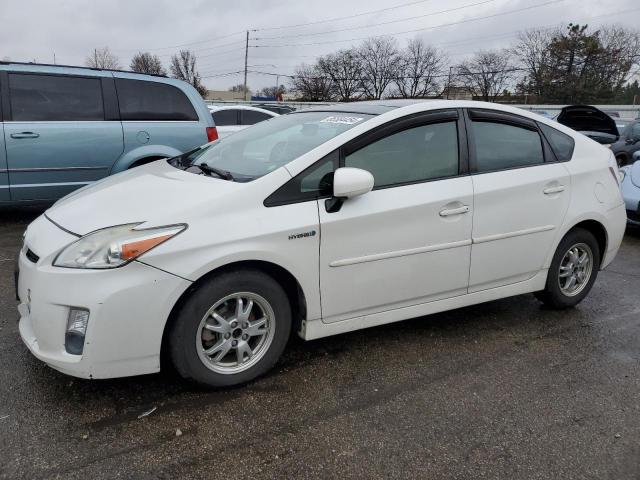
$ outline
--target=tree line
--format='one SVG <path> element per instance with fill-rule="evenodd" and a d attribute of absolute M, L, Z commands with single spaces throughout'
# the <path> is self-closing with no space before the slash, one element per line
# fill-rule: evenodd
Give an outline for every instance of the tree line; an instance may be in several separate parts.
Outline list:
<path fill-rule="evenodd" d="M 203 97 L 206 95 L 207 89 L 202 83 L 200 75 L 197 70 L 196 65 L 196 57 L 190 50 L 181 50 L 170 58 L 169 71 L 172 77 L 185 81 L 194 86 Z M 167 75 L 167 72 L 158 56 L 148 52 L 138 52 L 132 57 L 129 68 L 130 70 L 135 72 L 156 75 Z M 96 49 L 85 59 L 85 64 L 90 67 L 95 68 L 115 70 L 121 69 L 119 59 L 112 53 L 108 47 Z"/>
<path fill-rule="evenodd" d="M 303 101 L 349 101 L 386 98 L 415 98 L 444 97 L 462 92 L 485 101 L 519 101 L 528 100 L 532 103 L 630 103 L 635 95 L 640 96 L 638 81 L 630 79 L 639 72 L 640 58 L 640 32 L 617 26 L 606 26 L 594 31 L 586 25 L 569 24 L 565 29 L 535 29 L 521 32 L 509 48 L 477 51 L 468 59 L 458 63 L 451 62 L 446 51 L 427 44 L 421 39 L 410 40 L 401 48 L 397 40 L 390 37 L 377 37 L 366 40 L 358 46 L 319 57 L 313 64 L 300 64 L 291 77 L 291 88 Z"/>

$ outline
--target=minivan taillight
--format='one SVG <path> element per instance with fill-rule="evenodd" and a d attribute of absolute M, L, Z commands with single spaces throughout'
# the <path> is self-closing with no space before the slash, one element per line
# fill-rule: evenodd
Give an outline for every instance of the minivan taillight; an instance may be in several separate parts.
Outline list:
<path fill-rule="evenodd" d="M 208 127 L 207 126 L 206 131 L 208 142 L 210 142 L 214 141 L 218 139 L 218 133 L 216 127 Z"/>

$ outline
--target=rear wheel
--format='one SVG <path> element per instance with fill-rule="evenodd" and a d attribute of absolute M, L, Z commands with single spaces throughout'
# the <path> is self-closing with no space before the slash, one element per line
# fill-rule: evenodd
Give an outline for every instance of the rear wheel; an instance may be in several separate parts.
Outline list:
<path fill-rule="evenodd" d="M 545 290 L 536 293 L 536 297 L 550 307 L 559 309 L 572 307 L 576 305 L 586 297 L 595 282 L 600 264 L 600 253 L 598 243 L 592 233 L 580 227 L 569 232 L 560 243 L 554 255 L 548 274 Z"/>
<path fill-rule="evenodd" d="M 268 371 L 277 361 L 285 347 L 291 329 L 291 310 L 286 293 L 276 281 L 262 272 L 249 270 L 239 270 L 224 273 L 203 283 L 184 304 L 178 313 L 170 331 L 169 348 L 172 361 L 176 369 L 183 377 L 208 386 L 219 387 L 236 385 L 252 380 Z"/>

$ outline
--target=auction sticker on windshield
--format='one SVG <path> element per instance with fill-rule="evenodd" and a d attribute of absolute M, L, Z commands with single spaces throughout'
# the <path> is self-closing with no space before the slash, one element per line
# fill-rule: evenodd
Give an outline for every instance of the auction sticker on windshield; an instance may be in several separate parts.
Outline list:
<path fill-rule="evenodd" d="M 320 124 L 321 123 L 333 123 L 351 125 L 355 124 L 363 120 L 363 117 L 343 116 L 331 116 L 321 120 Z"/>

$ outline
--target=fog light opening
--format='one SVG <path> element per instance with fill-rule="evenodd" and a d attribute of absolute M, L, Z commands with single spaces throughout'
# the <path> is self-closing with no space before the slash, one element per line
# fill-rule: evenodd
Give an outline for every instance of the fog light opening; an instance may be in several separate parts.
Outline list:
<path fill-rule="evenodd" d="M 71 308 L 69 314 L 67 322 L 67 327 L 65 335 L 65 349 L 68 354 L 81 355 L 83 352 L 86 331 L 89 318 L 89 311 L 81 308 Z"/>

